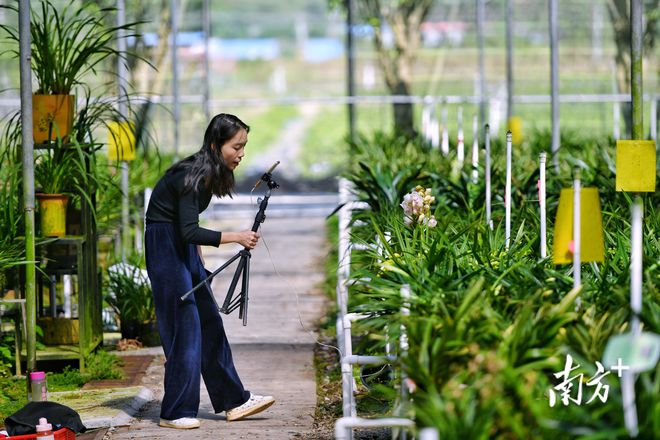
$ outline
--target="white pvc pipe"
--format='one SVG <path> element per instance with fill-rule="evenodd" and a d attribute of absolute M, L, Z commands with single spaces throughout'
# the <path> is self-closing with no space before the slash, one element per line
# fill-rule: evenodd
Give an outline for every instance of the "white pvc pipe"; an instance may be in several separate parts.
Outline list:
<path fill-rule="evenodd" d="M 400 292 L 402 299 L 402 306 L 400 311 L 402 318 L 410 317 L 410 298 L 411 294 L 410 285 L 405 284 L 401 287 Z M 400 349 L 401 357 L 407 356 L 409 345 L 406 328 L 403 322 L 400 329 Z M 407 383 L 407 376 L 402 370 L 401 374 L 400 393 L 401 391 L 402 404 L 404 404 L 408 398 Z M 400 440 L 406 440 L 406 433 L 405 431 L 401 433 Z"/>
<path fill-rule="evenodd" d="M 348 345 L 345 339 L 344 317 L 347 313 L 348 288 L 347 283 L 349 274 L 350 256 L 350 242 L 348 230 L 351 216 L 349 204 L 350 202 L 350 182 L 343 178 L 339 180 L 339 202 L 342 207 L 338 213 L 339 220 L 338 231 L 339 236 L 338 251 L 338 260 L 336 294 L 336 298 L 338 310 L 337 325 L 337 338 L 341 356 L 352 354 L 351 340 L 349 336 Z M 342 364 L 342 407 L 344 416 L 350 416 L 351 401 L 353 396 L 352 379 L 352 370 L 349 364 L 345 366 Z M 350 336 L 350 327 L 348 333 Z M 350 319 L 348 323 L 350 325 Z"/>
<path fill-rule="evenodd" d="M 631 237 L 631 308 L 633 313 L 631 321 L 631 332 L 636 335 L 640 334 L 641 330 L 639 316 L 642 310 L 642 303 L 643 249 L 642 227 L 643 207 L 643 203 L 640 196 L 636 196 L 632 208 Z"/>
<path fill-rule="evenodd" d="M 354 401 L 353 388 L 353 369 L 351 364 L 343 361 L 344 358 L 352 356 L 351 320 L 344 318 L 342 324 L 344 334 L 343 338 L 344 342 L 343 353 L 341 365 L 342 383 L 342 412 L 344 417 L 355 416 L 356 414 L 356 406 Z"/>
<path fill-rule="evenodd" d="M 449 152 L 449 139 L 447 123 L 447 119 L 448 119 L 447 115 L 448 111 L 445 103 L 442 110 L 442 131 L 441 148 L 444 155 L 447 155 Z"/>
<path fill-rule="evenodd" d="M 397 359 L 393 356 L 378 356 L 356 355 L 351 355 L 349 356 L 345 356 L 342 358 L 342 362 L 351 365 L 382 365 L 390 363 Z"/>
<path fill-rule="evenodd" d="M 413 428 L 415 425 L 413 421 L 409 419 L 397 418 L 367 419 L 355 417 L 342 417 L 335 422 L 335 440 L 347 440 L 351 438 L 352 428 L 394 427 Z"/>
<path fill-rule="evenodd" d="M 624 422 L 630 436 L 634 438 L 638 436 L 638 421 L 636 407 L 636 399 L 634 387 L 635 375 L 629 369 L 622 372 L 621 385 L 624 416 Z"/>
<path fill-rule="evenodd" d="M 350 263 L 350 239 L 348 230 L 349 226 L 351 213 L 348 205 L 350 202 L 350 182 L 346 179 L 341 178 L 339 182 L 339 203 L 344 206 L 339 210 L 339 236 L 338 257 L 337 290 L 337 300 L 339 312 L 341 316 L 347 314 L 347 292 L 346 283 L 348 279 Z"/>
<path fill-rule="evenodd" d="M 539 157 L 540 165 L 539 194 L 540 216 L 540 246 L 541 258 L 547 258 L 546 229 L 546 152 L 541 152 Z"/>
<path fill-rule="evenodd" d="M 439 148 L 440 144 L 439 122 L 437 116 L 435 109 L 435 105 L 432 113 L 431 124 L 431 144 L 434 149 Z"/>
<path fill-rule="evenodd" d="M 511 196 L 511 169 L 512 165 L 511 161 L 512 151 L 512 135 L 510 131 L 508 131 L 506 137 L 506 176 L 505 199 L 505 242 L 506 250 L 508 250 L 510 246 L 511 224 L 511 207 L 512 203 Z"/>
<path fill-rule="evenodd" d="M 439 434 L 436 428 L 424 428 L 419 431 L 419 440 L 439 440 Z"/>
<path fill-rule="evenodd" d="M 493 225 L 491 217 L 491 161 L 490 138 L 490 129 L 488 123 L 485 126 L 485 173 L 486 189 L 485 187 L 486 195 L 486 218 L 487 224 L 492 231 Z"/>
<path fill-rule="evenodd" d="M 580 229 L 581 221 L 581 199 L 581 190 L 580 173 L 577 169 L 574 174 L 573 189 L 573 244 L 574 248 L 573 255 L 573 270 L 574 288 L 581 285 L 581 227 Z M 579 296 L 576 302 L 579 308 L 580 302 Z"/>
<path fill-rule="evenodd" d="M 457 146 L 457 157 L 459 165 L 463 165 L 465 157 L 464 136 L 463 129 L 462 125 L 463 125 L 462 121 L 463 117 L 462 118 L 463 109 L 459 105 L 458 112 L 458 123 Z"/>
<path fill-rule="evenodd" d="M 72 318 L 72 314 L 71 299 L 73 294 L 73 290 L 72 275 L 66 274 L 62 276 L 63 282 L 63 295 L 64 299 L 63 304 L 64 318 Z"/>
<path fill-rule="evenodd" d="M 424 104 L 422 112 L 422 134 L 424 139 L 428 142 L 430 142 L 431 138 L 431 100 L 430 96 L 424 96 Z"/>
<path fill-rule="evenodd" d="M 475 185 L 478 181 L 478 170 L 477 170 L 479 162 L 479 153 L 478 130 L 478 116 L 474 114 L 473 121 L 473 134 L 472 157 L 472 165 L 473 169 L 472 174 L 472 180 Z"/>

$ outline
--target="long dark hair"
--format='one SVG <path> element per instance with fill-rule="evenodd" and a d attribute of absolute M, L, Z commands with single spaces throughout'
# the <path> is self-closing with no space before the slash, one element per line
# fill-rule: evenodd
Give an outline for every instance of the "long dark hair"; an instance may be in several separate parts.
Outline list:
<path fill-rule="evenodd" d="M 249 131 L 250 127 L 234 115 L 222 113 L 213 117 L 206 130 L 202 147 L 198 152 L 178 162 L 168 169 L 168 174 L 182 168 L 186 173 L 184 182 L 185 188 L 198 191 L 200 184 L 211 190 L 213 194 L 219 197 L 227 195 L 231 196 L 235 183 L 233 171 L 227 166 L 221 153 L 221 147 L 241 129 Z"/>

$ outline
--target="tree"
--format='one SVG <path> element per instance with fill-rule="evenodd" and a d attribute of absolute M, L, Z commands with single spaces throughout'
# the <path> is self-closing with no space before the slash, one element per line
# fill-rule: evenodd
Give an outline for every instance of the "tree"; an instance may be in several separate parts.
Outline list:
<path fill-rule="evenodd" d="M 618 91 L 622 93 L 630 93 L 631 89 L 631 39 L 630 6 L 630 0 L 607 0 L 607 7 L 613 29 L 613 35 L 616 48 L 615 58 L 616 66 L 616 79 Z M 645 0 L 644 4 L 645 18 L 645 26 L 643 38 L 643 50 L 646 57 L 653 53 L 658 32 L 658 21 L 660 17 L 660 0 Z M 624 110 L 624 117 L 627 133 L 631 133 L 631 114 L 632 110 L 630 105 L 625 105 Z"/>
<path fill-rule="evenodd" d="M 417 50 L 421 42 L 421 24 L 428 15 L 433 4 L 433 0 L 354 0 L 357 10 L 358 17 L 372 26 L 374 33 L 374 45 L 377 52 L 378 61 L 384 77 L 386 85 L 391 95 L 411 95 L 412 73 Z M 393 106 L 395 130 L 407 135 L 415 134 L 412 103 L 395 103 Z M 391 28 L 393 36 L 393 47 L 388 47 L 383 37 L 383 31 L 385 24 Z M 336 5 L 341 1 L 341 7 L 346 8 L 347 2 L 339 0 L 329 0 Z"/>

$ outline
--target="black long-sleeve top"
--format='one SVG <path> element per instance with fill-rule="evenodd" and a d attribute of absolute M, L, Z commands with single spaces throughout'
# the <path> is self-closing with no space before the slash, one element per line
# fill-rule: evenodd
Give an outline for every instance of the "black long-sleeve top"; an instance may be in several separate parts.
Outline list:
<path fill-rule="evenodd" d="M 184 184 L 185 176 L 185 170 L 179 169 L 167 173 L 158 181 L 151 195 L 146 215 L 146 222 L 166 222 L 174 224 L 175 230 L 186 243 L 204 245 L 219 246 L 221 239 L 221 232 L 199 227 L 199 214 L 207 208 L 210 202 L 212 195 L 210 191 L 201 184 L 196 192 L 185 188 Z"/>

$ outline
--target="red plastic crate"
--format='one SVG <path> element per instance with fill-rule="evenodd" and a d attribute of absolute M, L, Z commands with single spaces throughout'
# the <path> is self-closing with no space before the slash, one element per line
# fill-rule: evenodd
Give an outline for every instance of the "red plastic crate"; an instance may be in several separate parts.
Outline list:
<path fill-rule="evenodd" d="M 58 430 L 53 433 L 55 440 L 75 440 L 76 436 L 74 432 L 66 428 L 63 428 Z M 5 438 L 8 440 L 23 440 L 38 439 L 37 434 L 28 434 L 26 435 L 14 436 Z"/>

